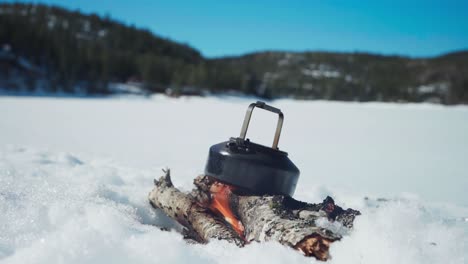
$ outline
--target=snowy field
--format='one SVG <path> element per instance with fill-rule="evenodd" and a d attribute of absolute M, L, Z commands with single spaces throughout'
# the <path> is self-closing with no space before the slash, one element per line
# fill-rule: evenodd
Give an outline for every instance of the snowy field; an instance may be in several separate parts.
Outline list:
<path fill-rule="evenodd" d="M 162 231 L 153 225 L 174 227 L 169 219 L 151 209 L 147 201 L 147 193 L 152 189 L 152 179 L 161 175 L 161 167 L 171 167 L 175 185 L 187 190 L 191 188 L 191 180 L 203 170 L 208 148 L 213 144 L 238 136 L 246 108 L 255 99 L 239 98 L 188 98 L 174 99 L 159 96 L 148 99 L 133 98 L 91 99 L 0 97 L 0 263 L 11 263 L 315 263 L 314 259 L 302 257 L 298 252 L 274 243 L 254 244 L 242 249 L 218 240 L 207 245 L 187 245 L 176 231 Z M 279 147 L 287 152 L 301 171 L 295 198 L 318 203 L 328 194 L 340 205 L 360 210 L 364 214 L 357 218 L 353 233 L 331 246 L 332 263 L 468 263 L 468 106 L 447 107 L 435 105 L 404 105 L 371 103 L 365 104 L 281 100 L 271 103 L 285 112 L 285 121 Z M 276 117 L 268 112 L 255 110 L 248 136 L 253 141 L 268 145 L 272 142 Z"/>

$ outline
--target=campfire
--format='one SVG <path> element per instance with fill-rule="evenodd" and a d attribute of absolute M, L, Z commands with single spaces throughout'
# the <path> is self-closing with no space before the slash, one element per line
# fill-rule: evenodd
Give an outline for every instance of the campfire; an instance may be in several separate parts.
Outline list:
<path fill-rule="evenodd" d="M 211 202 L 209 208 L 223 218 L 237 233 L 241 238 L 244 238 L 244 227 L 242 223 L 239 219 L 235 214 L 231 208 L 230 201 L 231 196 L 234 189 L 235 191 L 235 187 L 215 181 L 210 188 L 211 198 Z"/>
<path fill-rule="evenodd" d="M 168 169 L 163 177 L 155 181 L 155 187 L 149 194 L 150 204 L 181 224 L 186 228 L 183 234 L 186 240 L 196 243 L 208 243 L 211 239 L 228 241 L 242 247 L 253 242 L 259 242 L 276 241 L 297 250 L 306 256 L 311 256 L 321 260 L 327 260 L 329 256 L 329 248 L 332 243 L 341 239 L 341 235 L 316 225 L 316 220 L 322 218 L 340 223 L 343 227 L 352 229 L 354 218 L 361 213 L 352 209 L 343 209 L 335 204 L 332 198 L 327 197 L 321 203 L 313 204 L 298 201 L 288 196 L 276 195 L 264 195 L 260 196 L 237 193 L 234 187 L 218 182 L 209 176 L 201 175 L 195 178 L 194 182 L 195 188 L 189 193 L 183 193 L 173 186 Z"/>
<path fill-rule="evenodd" d="M 188 194 L 182 192 L 173 186 L 169 170 L 165 170 L 165 175 L 154 182 L 155 186 L 149 195 L 150 204 L 184 226 L 184 238 L 195 243 L 207 243 L 212 239 L 226 240 L 241 247 L 253 242 L 275 241 L 297 250 L 306 256 L 311 256 L 324 261 L 329 259 L 329 248 L 333 242 L 342 239 L 341 235 L 318 225 L 316 220 L 324 218 L 330 221 L 339 223 L 345 228 L 352 229 L 354 218 L 361 213 L 352 209 L 345 210 L 335 204 L 331 197 L 327 197 L 320 203 L 314 204 L 298 201 L 292 198 L 299 175 L 299 170 L 288 157 L 287 153 L 278 149 L 278 144 L 284 116 L 281 110 L 257 101 L 249 106 L 241 131 L 240 137 L 213 145 L 210 149 L 204 175 L 197 176 L 194 181 L 195 188 Z M 272 148 L 250 142 L 246 135 L 253 108 L 260 108 L 278 114 L 278 121 Z"/>

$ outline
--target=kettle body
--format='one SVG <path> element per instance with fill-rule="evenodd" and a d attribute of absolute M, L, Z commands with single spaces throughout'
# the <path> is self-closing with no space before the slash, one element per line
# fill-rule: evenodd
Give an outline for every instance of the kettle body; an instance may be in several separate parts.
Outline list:
<path fill-rule="evenodd" d="M 207 162 L 205 168 L 205 174 L 225 183 L 244 189 L 253 194 L 262 195 L 266 194 L 275 195 L 277 194 L 282 195 L 293 196 L 300 173 L 299 170 L 289 158 L 287 153 L 278 149 L 278 143 L 284 117 L 281 110 L 268 105 L 262 102 L 257 102 L 250 105 L 247 111 L 240 137 L 231 138 L 227 141 L 216 144 L 210 147 Z M 254 143 L 245 138 L 252 112 L 255 107 L 277 113 L 279 117 L 276 131 L 273 146 L 269 147 Z"/>

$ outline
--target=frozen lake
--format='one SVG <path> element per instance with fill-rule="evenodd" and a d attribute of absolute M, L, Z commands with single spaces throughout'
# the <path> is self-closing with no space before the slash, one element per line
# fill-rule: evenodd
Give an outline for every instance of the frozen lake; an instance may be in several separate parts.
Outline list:
<path fill-rule="evenodd" d="M 160 231 L 149 224 L 168 224 L 166 219 L 152 211 L 145 199 L 151 187 L 152 178 L 160 175 L 160 168 L 166 166 L 172 169 L 175 184 L 189 190 L 193 177 L 202 173 L 209 146 L 239 135 L 246 108 L 255 99 L 241 98 L 185 98 L 175 99 L 157 96 L 149 99 L 131 98 L 93 99 L 0 97 L 0 209 L 7 213 L 0 216 L 0 261 L 19 263 L 65 262 L 70 263 L 92 262 L 153 263 L 156 258 L 163 262 L 220 262 L 219 257 L 233 257 L 228 263 L 251 262 L 256 255 L 261 263 L 311 262 L 296 253 L 274 244 L 256 245 L 241 250 L 218 242 L 205 247 L 185 245 L 178 234 Z M 467 257 L 468 199 L 468 106 L 447 107 L 438 105 L 414 104 L 350 103 L 279 100 L 271 103 L 284 111 L 285 121 L 279 146 L 302 171 L 295 197 L 315 203 L 331 194 L 339 204 L 361 210 L 364 214 L 357 221 L 354 233 L 332 247 L 332 263 L 464 263 Z M 271 145 L 277 116 L 255 109 L 248 136 L 254 142 Z M 174 248 L 165 252 L 151 252 L 167 243 Z M 379 205 L 376 198 L 387 198 L 387 203 Z"/>

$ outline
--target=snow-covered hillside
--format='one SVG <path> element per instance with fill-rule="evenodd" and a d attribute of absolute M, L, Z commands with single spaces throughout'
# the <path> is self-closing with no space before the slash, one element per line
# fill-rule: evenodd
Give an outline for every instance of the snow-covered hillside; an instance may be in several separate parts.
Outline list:
<path fill-rule="evenodd" d="M 161 97 L 146 99 L 133 98 L 89 99 L 0 97 L 0 235 L 0 262 L 9 263 L 222 263 L 306 263 L 315 262 L 287 248 L 273 243 L 251 245 L 243 249 L 218 241 L 205 246 L 187 245 L 178 233 L 162 231 L 154 225 L 178 228 L 170 220 L 151 209 L 146 200 L 154 177 L 160 176 L 162 166 L 172 168 L 174 183 L 184 189 L 191 189 L 191 180 L 202 171 L 209 146 L 238 135 L 246 107 L 253 99 L 219 98 L 190 98 L 172 99 Z M 357 218 L 354 232 L 331 247 L 332 263 L 466 263 L 468 248 L 468 108 L 427 105 L 360 104 L 281 100 L 272 102 L 286 114 L 280 145 L 302 171 L 295 197 L 316 203 L 329 194 L 341 205 L 361 210 L 363 215 Z M 276 118 L 267 112 L 255 111 L 248 136 L 254 141 L 268 145 L 272 141 Z"/>

